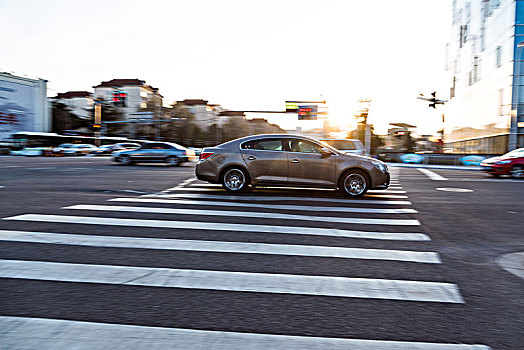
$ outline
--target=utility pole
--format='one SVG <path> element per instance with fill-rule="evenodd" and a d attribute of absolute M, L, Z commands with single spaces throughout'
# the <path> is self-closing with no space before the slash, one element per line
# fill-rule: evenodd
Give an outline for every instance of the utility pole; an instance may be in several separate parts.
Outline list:
<path fill-rule="evenodd" d="M 94 109 L 95 107 L 95 115 L 93 128 L 95 128 L 95 144 L 97 147 L 100 146 L 101 142 L 100 138 L 101 136 L 101 131 L 102 127 L 101 123 L 102 103 L 101 99 L 96 99 Z"/>
<path fill-rule="evenodd" d="M 371 144 L 371 125 L 369 125 L 367 121 L 372 100 L 370 99 L 360 99 L 359 102 L 363 107 L 363 109 L 359 112 L 361 113 L 355 117 L 359 118 L 363 118 L 362 120 L 364 127 L 364 139 L 365 151 L 367 156 L 370 156 Z"/>

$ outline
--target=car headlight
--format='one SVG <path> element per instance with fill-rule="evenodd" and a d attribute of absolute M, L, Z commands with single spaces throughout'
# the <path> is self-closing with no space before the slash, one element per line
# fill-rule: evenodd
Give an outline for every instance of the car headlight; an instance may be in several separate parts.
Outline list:
<path fill-rule="evenodd" d="M 372 162 L 380 171 L 385 172 L 388 170 L 387 165 L 385 163 L 378 161 L 374 161 Z"/>
<path fill-rule="evenodd" d="M 511 163 L 511 160 L 505 160 L 503 161 L 499 161 L 494 164 L 506 164 Z"/>

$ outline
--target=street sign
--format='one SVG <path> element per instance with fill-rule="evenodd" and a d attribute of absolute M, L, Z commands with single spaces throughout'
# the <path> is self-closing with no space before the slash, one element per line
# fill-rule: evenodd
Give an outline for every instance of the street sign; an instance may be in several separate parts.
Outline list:
<path fill-rule="evenodd" d="M 298 106 L 298 120 L 317 120 L 317 115 L 318 107 L 315 105 L 301 105 L 303 106 Z"/>

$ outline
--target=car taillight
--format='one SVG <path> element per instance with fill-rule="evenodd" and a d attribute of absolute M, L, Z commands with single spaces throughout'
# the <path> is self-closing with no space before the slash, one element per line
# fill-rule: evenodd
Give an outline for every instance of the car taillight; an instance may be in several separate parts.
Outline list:
<path fill-rule="evenodd" d="M 204 160 L 208 158 L 214 154 L 213 152 L 202 152 L 200 155 L 199 159 L 202 160 Z"/>

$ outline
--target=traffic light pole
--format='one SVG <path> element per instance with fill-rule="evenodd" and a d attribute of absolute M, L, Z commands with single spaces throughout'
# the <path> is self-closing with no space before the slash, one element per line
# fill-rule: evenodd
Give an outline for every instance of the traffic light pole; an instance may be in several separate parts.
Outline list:
<path fill-rule="evenodd" d="M 101 143 L 100 139 L 102 135 L 101 130 L 102 130 L 101 119 L 102 106 L 100 100 L 96 100 L 94 108 L 95 108 L 95 114 L 94 123 L 93 127 L 95 128 L 95 144 L 98 148 L 99 147 Z"/>

